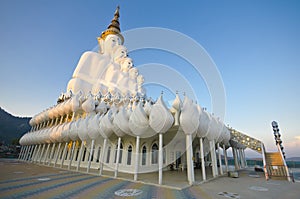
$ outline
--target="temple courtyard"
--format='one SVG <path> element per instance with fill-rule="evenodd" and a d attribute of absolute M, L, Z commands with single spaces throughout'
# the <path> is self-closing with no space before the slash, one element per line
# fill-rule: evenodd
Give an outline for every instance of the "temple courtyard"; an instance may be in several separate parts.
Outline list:
<path fill-rule="evenodd" d="M 262 172 L 255 172 L 253 168 L 247 168 L 239 171 L 239 178 L 231 178 L 226 175 L 221 176 L 203 183 L 196 179 L 196 184 L 190 187 L 186 182 L 186 172 L 176 171 L 168 171 L 164 172 L 164 186 L 158 186 L 153 183 L 157 181 L 157 174 L 143 174 L 139 176 L 138 182 L 130 181 L 122 179 L 129 177 L 120 175 L 118 179 L 112 178 L 113 174 L 108 172 L 102 176 L 98 176 L 96 172 L 88 174 L 81 172 L 75 172 L 62 168 L 56 168 L 19 161 L 15 159 L 0 159 L 0 198 L 103 198 L 107 199 L 112 198 L 181 198 L 215 198 L 219 199 L 234 198 L 247 198 L 251 199 L 260 198 L 281 198 L 294 199 L 299 198 L 300 194 L 299 184 L 300 180 L 298 175 L 300 170 L 294 170 L 295 176 L 295 183 L 281 180 L 272 180 L 266 181 Z M 198 176 L 196 170 L 194 175 Z"/>

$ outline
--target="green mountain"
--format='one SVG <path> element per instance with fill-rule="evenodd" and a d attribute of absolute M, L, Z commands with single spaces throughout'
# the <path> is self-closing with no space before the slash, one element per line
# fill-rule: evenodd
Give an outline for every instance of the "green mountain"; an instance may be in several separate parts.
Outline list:
<path fill-rule="evenodd" d="M 10 144 L 14 143 L 21 138 L 22 134 L 23 135 L 30 130 L 29 120 L 32 118 L 26 117 L 17 117 L 12 115 L 8 113 L 0 107 L 0 143 Z"/>

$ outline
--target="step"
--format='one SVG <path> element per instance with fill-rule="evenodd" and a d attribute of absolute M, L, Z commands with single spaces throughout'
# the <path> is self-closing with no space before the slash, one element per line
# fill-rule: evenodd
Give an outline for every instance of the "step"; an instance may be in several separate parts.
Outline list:
<path fill-rule="evenodd" d="M 284 160 L 283 162 L 282 157 L 280 153 L 281 152 L 271 152 L 269 153 L 265 153 L 266 160 L 266 164 L 269 165 L 284 165 Z"/>

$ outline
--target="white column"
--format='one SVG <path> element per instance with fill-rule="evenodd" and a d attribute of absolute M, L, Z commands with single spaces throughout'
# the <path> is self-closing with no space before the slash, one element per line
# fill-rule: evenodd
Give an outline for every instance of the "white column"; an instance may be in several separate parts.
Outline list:
<path fill-rule="evenodd" d="M 238 164 L 239 169 L 241 169 L 240 157 L 239 153 L 239 149 L 236 149 L 237 162 Z"/>
<path fill-rule="evenodd" d="M 30 154 L 28 158 L 28 161 L 32 162 L 33 156 L 34 158 L 35 149 L 36 145 L 31 145 L 31 150 Z"/>
<path fill-rule="evenodd" d="M 100 146 L 99 145 L 95 145 L 95 150 L 97 150 L 97 155 L 95 156 L 96 158 L 94 158 L 95 163 L 97 163 L 97 160 L 98 160 L 98 162 L 100 162 L 100 155 L 101 153 L 100 153 L 101 151 L 100 150 L 101 150 L 101 147 L 99 151 L 99 148 Z M 96 151 L 95 151 L 96 152 Z M 99 167 L 100 168 L 100 167 Z"/>
<path fill-rule="evenodd" d="M 221 156 L 221 152 L 220 148 L 219 143 L 217 143 L 218 151 L 218 156 L 220 168 L 220 175 L 223 175 L 222 161 Z"/>
<path fill-rule="evenodd" d="M 83 161 L 83 162 L 87 162 L 88 164 L 88 161 L 90 153 L 89 153 L 87 145 L 86 145 L 85 149 L 84 152 L 85 150 L 85 155 Z"/>
<path fill-rule="evenodd" d="M 137 181 L 138 177 L 139 165 L 139 152 L 140 138 L 138 135 L 136 138 L 136 149 L 135 164 L 134 177 L 134 181 Z"/>
<path fill-rule="evenodd" d="M 248 167 L 246 158 L 245 153 L 245 149 L 243 149 L 243 154 L 245 162 L 245 167 Z"/>
<path fill-rule="evenodd" d="M 45 148 L 46 144 L 43 144 L 42 150 L 40 154 L 39 161 L 40 164 L 41 162 Z"/>
<path fill-rule="evenodd" d="M 23 147 L 22 145 L 19 153 L 18 160 L 20 160 L 24 149 L 24 145 Z"/>
<path fill-rule="evenodd" d="M 26 154 L 27 156 L 29 146 L 27 145 L 26 144 L 24 152 L 22 156 L 22 160 L 25 160 L 26 162 Z"/>
<path fill-rule="evenodd" d="M 63 118 L 63 116 L 60 116 L 60 124 L 62 124 Z"/>
<path fill-rule="evenodd" d="M 100 168 L 99 175 L 102 175 L 105 158 L 105 155 L 107 142 L 107 138 L 105 138 L 103 143 L 103 147 L 102 147 L 100 155 L 101 155 L 100 160 Z"/>
<path fill-rule="evenodd" d="M 27 147 L 27 146 L 26 144 L 23 148 L 23 153 L 22 151 L 21 159 L 24 160 L 24 157 L 26 153 Z"/>
<path fill-rule="evenodd" d="M 87 169 L 87 173 L 89 173 L 90 168 L 91 164 L 91 160 L 93 156 L 94 150 L 94 140 L 93 138 L 91 145 L 90 153 L 88 163 Z"/>
<path fill-rule="evenodd" d="M 25 158 L 25 161 L 27 161 L 30 153 L 31 147 L 29 144 L 27 147 L 28 148 L 24 158 Z"/>
<path fill-rule="evenodd" d="M 236 153 L 237 151 L 238 160 L 239 168 L 242 168 L 241 159 L 240 149 L 237 149 Z"/>
<path fill-rule="evenodd" d="M 71 152 L 70 160 L 69 161 L 68 170 L 72 169 L 71 168 L 72 162 L 74 157 L 74 153 L 76 142 L 77 141 L 73 141 L 72 144 L 72 148 L 70 154 Z"/>
<path fill-rule="evenodd" d="M 81 145 L 78 157 L 77 162 L 76 172 L 77 170 L 78 172 L 80 165 L 80 163 L 82 159 L 82 153 L 84 146 L 84 140 L 83 142 L 82 140 Z"/>
<path fill-rule="evenodd" d="M 45 154 L 43 163 L 45 164 L 47 159 L 48 159 L 48 155 L 50 146 L 50 142 L 47 146 L 47 148 Z"/>
<path fill-rule="evenodd" d="M 241 152 L 242 149 L 239 149 L 238 151 L 240 158 L 240 162 L 241 168 L 244 168 L 244 162 L 242 154 L 242 150 Z"/>
<path fill-rule="evenodd" d="M 25 157 L 25 161 L 27 161 L 29 157 L 30 153 L 31 147 L 32 146 L 28 145 L 28 149 L 26 153 L 24 159 Z"/>
<path fill-rule="evenodd" d="M 121 137 L 118 138 L 118 139 L 117 154 L 115 168 L 114 176 L 116 179 L 118 172 L 119 163 L 120 153 L 120 149 L 121 141 Z"/>
<path fill-rule="evenodd" d="M 29 157 L 29 161 L 31 162 L 32 161 L 35 150 L 35 146 L 37 145 L 32 145 L 31 151 Z"/>
<path fill-rule="evenodd" d="M 30 161 L 32 160 L 32 156 L 34 151 L 34 145 L 32 145 L 31 144 L 30 149 L 28 156 L 27 160 L 28 158 L 28 161 Z"/>
<path fill-rule="evenodd" d="M 244 149 L 241 149 L 241 152 L 243 157 L 243 161 L 244 169 L 246 166 L 245 162 L 246 162 L 244 153 Z"/>
<path fill-rule="evenodd" d="M 42 146 L 43 145 L 39 144 L 37 152 L 34 159 L 34 162 L 37 162 L 40 154 L 40 151 Z"/>
<path fill-rule="evenodd" d="M 37 144 L 34 146 L 34 150 L 32 155 L 31 162 L 35 162 L 34 161 L 37 151 L 38 146 Z"/>
<path fill-rule="evenodd" d="M 51 119 L 50 127 L 54 126 L 56 121 L 56 118 L 52 118 L 54 119 Z"/>
<path fill-rule="evenodd" d="M 22 146 L 21 147 L 18 159 L 21 160 L 24 150 L 24 148 L 26 147 Z"/>
<path fill-rule="evenodd" d="M 220 175 L 218 173 L 217 160 L 216 151 L 215 144 L 215 140 L 213 140 L 213 149 L 214 153 L 213 154 L 215 166 L 214 169 L 215 167 L 215 172 L 216 176 Z"/>
<path fill-rule="evenodd" d="M 67 149 L 67 153 L 66 157 L 67 155 L 66 160 L 71 160 L 70 159 L 71 157 L 71 153 L 73 142 L 71 141 L 72 142 L 68 142 L 68 144 L 69 146 L 69 143 L 71 143 L 71 147 L 70 148 L 68 147 Z M 71 161 L 69 161 L 69 162 L 70 162 Z"/>
<path fill-rule="evenodd" d="M 58 158 L 60 153 L 61 143 L 59 143 L 56 154 L 55 159 L 55 161 L 53 167 L 55 167 L 57 163 Z"/>
<path fill-rule="evenodd" d="M 210 154 L 211 160 L 212 164 L 211 162 L 212 166 L 212 174 L 214 178 L 216 176 L 215 171 L 214 164 L 215 166 L 214 161 L 213 152 L 214 154 L 213 150 L 213 146 L 211 145 L 213 145 L 212 141 L 209 141 Z"/>
<path fill-rule="evenodd" d="M 194 169 L 192 156 L 193 156 L 192 139 L 192 135 L 188 134 L 186 134 L 186 151 L 187 165 L 187 169 L 188 181 L 191 186 L 194 182 Z"/>
<path fill-rule="evenodd" d="M 25 157 L 25 161 L 29 161 L 30 154 L 32 149 L 32 148 L 31 144 L 29 147 L 28 145 L 28 150 L 26 156 Z"/>
<path fill-rule="evenodd" d="M 242 152 L 242 149 L 239 149 L 239 151 L 241 166 L 243 168 L 245 168 L 244 159 Z"/>
<path fill-rule="evenodd" d="M 27 145 L 26 148 L 25 152 L 23 156 L 23 160 L 25 160 L 26 162 L 27 153 L 28 155 L 29 145 Z"/>
<path fill-rule="evenodd" d="M 159 152 L 158 156 L 159 154 L 158 158 L 159 157 L 158 161 L 159 165 L 159 183 L 161 186 L 162 182 L 163 174 L 162 170 L 163 166 L 163 134 L 161 133 L 159 133 L 159 151 L 157 152 Z"/>
<path fill-rule="evenodd" d="M 232 149 L 234 160 L 235 170 L 239 170 L 238 160 L 237 155 L 236 148 L 232 147 Z"/>
<path fill-rule="evenodd" d="M 244 161 L 244 166 L 246 169 L 247 165 L 245 154 L 245 149 L 242 149 L 242 153 Z"/>
<path fill-rule="evenodd" d="M 22 160 L 26 160 L 25 159 L 28 149 L 28 145 L 26 145 L 25 148 L 24 152 L 22 156 Z"/>
<path fill-rule="evenodd" d="M 199 138 L 200 144 L 200 149 L 201 163 L 202 173 L 202 177 L 203 181 L 206 181 L 206 177 L 205 164 L 204 154 L 203 143 L 203 138 Z"/>
<path fill-rule="evenodd" d="M 26 160 L 29 149 L 29 145 L 27 145 L 26 148 L 25 153 L 23 159 L 25 162 Z"/>
<path fill-rule="evenodd" d="M 33 153 L 31 158 L 31 162 L 35 162 L 34 161 L 37 151 L 38 147 L 37 143 L 35 146 L 34 144 L 34 148 Z"/>
<path fill-rule="evenodd" d="M 223 145 L 223 150 L 224 160 L 226 168 L 226 172 L 228 172 L 229 171 L 228 164 L 227 152 L 226 147 L 227 146 Z"/>
<path fill-rule="evenodd" d="M 48 163 L 49 167 L 51 163 L 54 155 L 53 155 L 55 147 L 55 145 L 57 144 L 53 143 L 51 151 L 50 156 Z"/>
<path fill-rule="evenodd" d="M 22 158 L 20 159 L 25 160 L 25 158 L 28 148 L 27 144 L 24 148 L 22 156 Z"/>
<path fill-rule="evenodd" d="M 65 144 L 65 146 L 63 152 L 61 163 L 60 167 L 62 168 L 63 166 L 64 161 L 66 157 L 65 158 L 67 149 L 68 143 L 67 141 Z"/>
<path fill-rule="evenodd" d="M 28 145 L 27 145 L 23 147 L 25 148 L 24 149 L 22 154 L 22 158 L 20 159 L 25 160 L 25 157 L 28 149 Z"/>

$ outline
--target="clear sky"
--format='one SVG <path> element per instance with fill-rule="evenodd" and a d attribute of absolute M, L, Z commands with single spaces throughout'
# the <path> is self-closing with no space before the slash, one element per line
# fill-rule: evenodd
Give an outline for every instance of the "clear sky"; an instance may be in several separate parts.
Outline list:
<path fill-rule="evenodd" d="M 249 1 L 177 1 L 140 1 L 136 0 L 126 1 L 33 1 L 1 0 L 0 5 L 0 93 L 0 106 L 15 116 L 32 116 L 55 104 L 60 93 L 64 91 L 82 53 L 92 49 L 97 45 L 96 37 L 105 29 L 111 20 L 116 6 L 120 5 L 120 21 L 122 31 L 145 27 L 159 27 L 171 29 L 182 33 L 192 38 L 204 47 L 217 66 L 222 78 L 226 93 L 226 110 L 225 123 L 247 134 L 264 141 L 268 150 L 275 150 L 271 121 L 276 120 L 279 124 L 287 157 L 300 156 L 300 126 L 298 125 L 300 109 L 300 79 L 300 5 L 299 1 L 263 1 L 259 0 Z M 192 72 L 184 69 L 186 63 L 171 57 L 168 53 L 149 50 L 130 54 L 137 66 L 143 64 L 154 62 L 169 65 L 190 79 L 198 97 L 198 103 L 204 107 L 211 109 L 211 99 L 204 82 L 201 78 L 190 78 Z"/>

